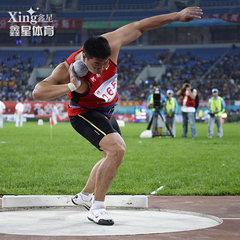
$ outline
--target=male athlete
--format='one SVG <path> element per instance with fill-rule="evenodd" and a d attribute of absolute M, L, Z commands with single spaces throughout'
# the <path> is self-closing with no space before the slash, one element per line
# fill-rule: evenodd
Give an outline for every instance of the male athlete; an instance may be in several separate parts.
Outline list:
<path fill-rule="evenodd" d="M 105 201 L 105 197 L 110 186 L 123 159 L 126 150 L 126 146 L 116 121 L 113 115 L 114 108 L 118 101 L 117 84 L 117 58 L 121 47 L 130 43 L 138 38 L 145 32 L 176 21 L 187 22 L 192 20 L 201 18 L 202 10 L 198 7 L 190 7 L 178 12 L 155 16 L 131 23 L 116 30 L 97 37 L 93 37 L 87 40 L 82 48 L 73 54 L 64 62 L 59 64 L 54 70 L 51 75 L 36 85 L 33 94 L 33 99 L 44 101 L 54 99 L 63 95 L 68 94 L 70 101 L 68 109 L 69 118 L 74 129 L 102 152 L 103 158 L 95 164 L 91 172 L 88 180 L 83 190 L 78 194 L 72 198 L 73 203 L 79 205 L 83 205 L 89 210 L 88 219 L 98 224 L 105 225 L 113 225 L 114 221 L 109 215 L 106 210 Z M 77 77 L 73 70 L 73 63 L 78 60 L 82 60 L 90 70 L 84 77 Z M 92 200 L 94 192 L 94 201 Z"/>

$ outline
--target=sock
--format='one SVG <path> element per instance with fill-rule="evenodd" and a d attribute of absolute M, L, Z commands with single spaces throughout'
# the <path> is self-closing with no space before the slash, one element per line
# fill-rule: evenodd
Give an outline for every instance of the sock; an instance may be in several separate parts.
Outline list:
<path fill-rule="evenodd" d="M 94 201 L 91 208 L 92 210 L 95 209 L 105 208 L 105 202 L 103 201 Z"/>
<path fill-rule="evenodd" d="M 88 193 L 83 191 L 79 194 L 81 194 L 81 196 L 84 201 L 91 201 L 91 200 L 93 196 L 93 194 L 92 193 Z"/>

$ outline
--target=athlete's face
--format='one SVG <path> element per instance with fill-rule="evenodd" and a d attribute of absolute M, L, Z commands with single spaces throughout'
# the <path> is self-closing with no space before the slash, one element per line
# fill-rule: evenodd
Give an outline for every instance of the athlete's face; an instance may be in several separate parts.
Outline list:
<path fill-rule="evenodd" d="M 89 59 L 85 58 L 85 62 L 91 72 L 95 74 L 100 74 L 106 67 L 107 69 L 107 67 L 109 63 L 109 58 L 106 59 L 96 58 Z"/>

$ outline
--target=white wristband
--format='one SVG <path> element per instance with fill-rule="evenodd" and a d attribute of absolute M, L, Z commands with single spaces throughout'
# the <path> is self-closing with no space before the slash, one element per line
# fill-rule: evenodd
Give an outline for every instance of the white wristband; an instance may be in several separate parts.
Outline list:
<path fill-rule="evenodd" d="M 77 88 L 73 83 L 68 83 L 67 85 L 71 92 L 75 91 Z"/>

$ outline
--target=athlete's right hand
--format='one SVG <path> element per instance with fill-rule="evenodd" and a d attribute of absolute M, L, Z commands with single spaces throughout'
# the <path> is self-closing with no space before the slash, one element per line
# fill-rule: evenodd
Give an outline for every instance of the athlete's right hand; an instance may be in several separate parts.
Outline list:
<path fill-rule="evenodd" d="M 69 69 L 70 77 L 70 83 L 72 83 L 75 87 L 75 89 L 74 90 L 70 89 L 72 91 L 73 91 L 77 89 L 81 86 L 81 81 L 76 75 L 73 69 L 73 64 L 71 64 Z"/>

